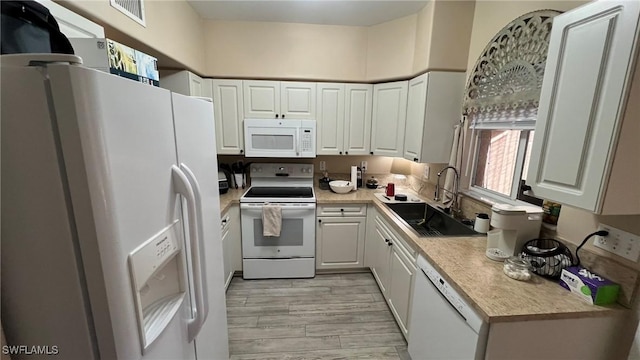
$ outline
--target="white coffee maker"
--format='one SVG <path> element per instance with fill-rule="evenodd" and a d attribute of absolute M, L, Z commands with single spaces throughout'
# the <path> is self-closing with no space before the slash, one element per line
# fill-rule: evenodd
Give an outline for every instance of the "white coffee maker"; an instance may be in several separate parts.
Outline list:
<path fill-rule="evenodd" d="M 494 260 L 501 261 L 509 257 L 519 253 L 526 242 L 539 237 L 543 211 L 539 208 L 531 206 L 515 206 L 504 204 L 495 204 L 492 208 L 492 213 L 490 225 L 493 229 L 487 233 L 487 245 L 486 256 Z"/>

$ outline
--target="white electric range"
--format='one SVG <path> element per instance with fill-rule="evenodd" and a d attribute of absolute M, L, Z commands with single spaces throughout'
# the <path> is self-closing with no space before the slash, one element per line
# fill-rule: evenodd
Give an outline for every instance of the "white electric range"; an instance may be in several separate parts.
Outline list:
<path fill-rule="evenodd" d="M 251 187 L 240 199 L 242 234 L 243 264 L 243 278 L 248 279 L 281 278 L 309 278 L 315 276 L 315 221 L 316 199 L 313 187 L 313 164 L 295 164 L 265 163 L 251 165 L 250 170 Z M 282 210 L 282 229 L 279 237 L 263 236 L 262 211 L 263 205 L 268 203 L 280 206 Z"/>

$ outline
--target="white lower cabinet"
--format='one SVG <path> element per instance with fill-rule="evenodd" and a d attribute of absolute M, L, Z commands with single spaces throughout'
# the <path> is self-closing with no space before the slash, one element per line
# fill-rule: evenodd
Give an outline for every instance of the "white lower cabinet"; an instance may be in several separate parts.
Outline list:
<path fill-rule="evenodd" d="M 404 336 L 408 339 L 409 329 L 410 309 L 413 287 L 413 280 L 416 270 L 416 252 L 412 250 L 378 213 L 372 216 L 375 225 L 369 229 L 367 243 L 367 261 L 385 299 Z"/>
<path fill-rule="evenodd" d="M 319 206 L 317 210 L 316 247 L 316 269 L 337 269 L 360 268 L 364 268 L 364 243 L 366 227 L 366 205 L 354 205 L 339 204 L 327 206 Z"/>
<path fill-rule="evenodd" d="M 403 334 L 408 338 L 409 328 L 409 314 L 412 291 L 413 277 L 416 271 L 415 260 L 411 261 L 400 248 L 399 241 L 392 242 L 392 249 L 389 262 L 390 286 L 390 291 L 387 297 L 388 304 L 393 314 L 396 318 Z"/>
<path fill-rule="evenodd" d="M 236 271 L 242 271 L 241 238 L 241 233 L 239 207 L 235 205 L 221 215 L 221 231 L 222 235 L 221 240 L 223 248 L 223 255 L 224 277 L 225 289 L 227 289 L 235 272 Z"/>

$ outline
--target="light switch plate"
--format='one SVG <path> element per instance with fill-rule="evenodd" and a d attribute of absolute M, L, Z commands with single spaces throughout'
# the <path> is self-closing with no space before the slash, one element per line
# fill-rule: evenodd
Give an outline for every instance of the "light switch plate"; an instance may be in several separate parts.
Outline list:
<path fill-rule="evenodd" d="M 424 173 L 423 175 L 426 180 L 428 180 L 430 175 L 430 167 L 427 165 L 425 165 L 424 169 Z"/>
<path fill-rule="evenodd" d="M 366 172 L 368 167 L 367 161 L 366 160 L 362 160 L 364 161 L 361 161 L 361 170 L 364 172 Z"/>
<path fill-rule="evenodd" d="M 326 162 L 324 161 L 320 161 L 319 168 L 320 166 L 320 171 L 326 171 Z"/>
<path fill-rule="evenodd" d="M 623 257 L 635 262 L 637 262 L 640 255 L 640 236 L 623 231 L 608 225 L 600 224 L 597 230 L 605 230 L 609 232 L 609 235 L 605 237 L 595 236 L 594 245 L 595 246 Z"/>

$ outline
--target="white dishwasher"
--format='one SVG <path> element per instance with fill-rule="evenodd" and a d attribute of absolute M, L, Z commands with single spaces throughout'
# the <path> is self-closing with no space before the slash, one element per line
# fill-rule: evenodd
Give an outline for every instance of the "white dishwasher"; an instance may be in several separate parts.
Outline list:
<path fill-rule="evenodd" d="M 436 360 L 453 359 L 460 360 L 483 359 L 485 352 L 488 326 L 460 295 L 451 287 L 424 257 L 419 256 L 417 262 L 418 270 L 415 276 L 415 283 L 412 301 L 408 349 L 411 358 L 415 360 Z"/>

